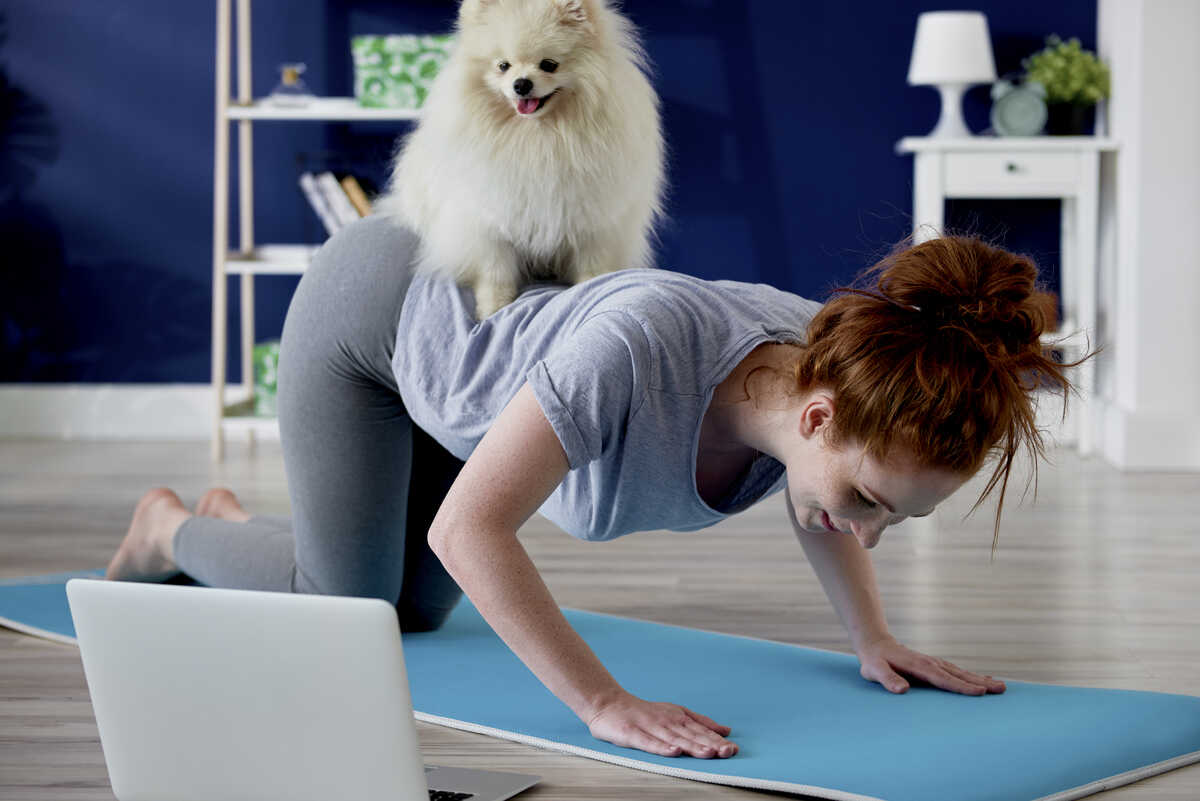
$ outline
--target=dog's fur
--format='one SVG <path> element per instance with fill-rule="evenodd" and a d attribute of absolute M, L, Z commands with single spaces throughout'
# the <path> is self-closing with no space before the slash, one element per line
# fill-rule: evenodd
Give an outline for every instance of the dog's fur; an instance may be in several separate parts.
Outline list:
<path fill-rule="evenodd" d="M 616 269 L 650 266 L 652 228 L 662 213 L 663 147 L 657 98 L 647 78 L 648 65 L 631 23 L 603 0 L 463 0 L 459 10 L 456 44 L 432 86 L 418 126 L 400 145 L 387 191 L 377 202 L 377 212 L 391 216 L 419 233 L 421 244 L 416 270 L 445 275 L 474 288 L 477 318 L 483 319 L 516 298 L 521 283 L 537 278 L 576 283 Z M 519 113 L 518 79 L 533 81 L 526 98 L 549 98 L 532 113 Z M 559 65 L 552 73 L 542 69 L 548 58 Z"/>

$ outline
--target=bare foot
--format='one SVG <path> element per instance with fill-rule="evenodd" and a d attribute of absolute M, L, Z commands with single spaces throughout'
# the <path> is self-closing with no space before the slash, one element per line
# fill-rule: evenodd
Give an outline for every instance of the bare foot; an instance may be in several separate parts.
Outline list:
<path fill-rule="evenodd" d="M 138 502 L 128 531 L 107 569 L 105 579 L 113 580 L 159 582 L 174 575 L 180 571 L 173 559 L 172 537 L 179 526 L 192 516 L 175 493 L 167 488 L 156 488 L 147 492 Z"/>
<path fill-rule="evenodd" d="M 233 492 L 224 488 L 214 488 L 205 493 L 198 502 L 194 511 L 195 515 L 200 516 L 212 517 L 239 522 L 247 522 L 252 516 L 241 506 Z"/>

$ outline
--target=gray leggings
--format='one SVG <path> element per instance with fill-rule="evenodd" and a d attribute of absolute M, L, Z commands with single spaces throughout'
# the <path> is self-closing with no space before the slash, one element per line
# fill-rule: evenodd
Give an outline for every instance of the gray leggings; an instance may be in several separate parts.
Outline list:
<path fill-rule="evenodd" d="M 390 365 L 401 308 L 409 282 L 415 236 L 379 218 L 366 218 L 340 231 L 320 249 L 292 297 L 283 330 L 278 371 L 278 417 L 292 519 L 259 516 L 243 523 L 204 517 L 189 518 L 175 533 L 173 542 L 179 569 L 197 582 L 216 587 L 382 598 L 396 605 L 403 630 L 429 630 L 441 625 L 462 594 L 428 546 L 426 533 L 443 499 L 463 464 L 411 421 L 402 402 Z"/>

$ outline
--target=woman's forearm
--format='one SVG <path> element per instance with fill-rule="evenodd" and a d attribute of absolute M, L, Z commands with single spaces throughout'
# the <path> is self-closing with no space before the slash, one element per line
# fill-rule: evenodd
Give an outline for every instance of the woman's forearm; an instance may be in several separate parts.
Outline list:
<path fill-rule="evenodd" d="M 873 566 L 868 553 L 851 535 L 808 532 L 796 525 L 793 515 L 793 528 L 826 593 L 848 633 L 856 653 L 864 644 L 889 634 Z"/>
<path fill-rule="evenodd" d="M 555 696 L 562 700 L 584 723 L 589 723 L 599 707 L 624 691 L 562 614 L 529 556 L 513 532 L 472 530 L 439 537 L 438 557 L 484 618 L 509 647 Z"/>

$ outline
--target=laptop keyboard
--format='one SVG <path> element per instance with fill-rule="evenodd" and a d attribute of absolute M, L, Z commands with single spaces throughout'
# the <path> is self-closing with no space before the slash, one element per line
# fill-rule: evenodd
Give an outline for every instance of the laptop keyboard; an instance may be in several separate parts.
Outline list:
<path fill-rule="evenodd" d="M 430 801 L 463 801 L 472 797 L 473 794 L 448 791 L 432 790 L 429 790 L 429 797 Z"/>

